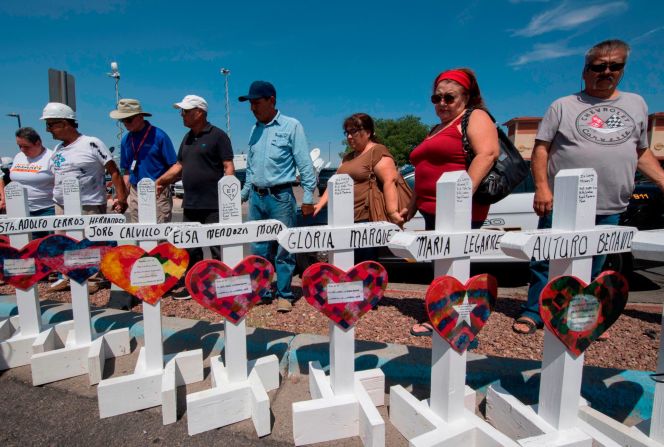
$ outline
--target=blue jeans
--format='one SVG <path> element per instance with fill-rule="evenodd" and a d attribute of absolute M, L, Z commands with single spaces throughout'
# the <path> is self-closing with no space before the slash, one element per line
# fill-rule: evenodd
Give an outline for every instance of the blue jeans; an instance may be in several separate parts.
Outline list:
<path fill-rule="evenodd" d="M 293 193 L 292 188 L 285 188 L 276 193 L 261 195 L 252 189 L 249 198 L 249 209 L 248 216 L 250 221 L 269 219 L 277 219 L 287 227 L 294 227 L 296 223 L 297 204 Z M 251 243 L 251 250 L 254 255 L 261 256 L 268 260 L 274 265 L 277 278 L 277 296 L 291 301 L 295 300 L 291 285 L 293 275 L 296 265 L 295 255 L 288 252 L 275 241 Z M 268 291 L 262 295 L 263 301 L 272 299 L 272 291 Z"/>
<path fill-rule="evenodd" d="M 32 217 L 51 216 L 55 215 L 55 205 L 50 207 L 44 208 L 34 211 L 30 211 L 29 214 Z M 44 231 L 40 232 L 32 232 L 32 239 L 42 238 L 52 233 L 48 231 Z"/>
<path fill-rule="evenodd" d="M 530 284 L 528 292 L 528 296 L 526 304 L 522 305 L 522 311 L 521 315 L 532 319 L 538 326 L 542 326 L 543 323 L 539 313 L 539 298 L 543 289 L 548 282 L 549 266 L 549 261 L 530 261 Z M 621 214 L 613 214 L 611 215 L 596 215 L 595 222 L 596 225 L 618 225 Z M 606 255 L 593 256 L 591 276 L 593 280 L 599 275 L 606 260 Z M 546 216 L 540 218 L 538 224 L 538 229 L 552 228 L 552 212 Z"/>

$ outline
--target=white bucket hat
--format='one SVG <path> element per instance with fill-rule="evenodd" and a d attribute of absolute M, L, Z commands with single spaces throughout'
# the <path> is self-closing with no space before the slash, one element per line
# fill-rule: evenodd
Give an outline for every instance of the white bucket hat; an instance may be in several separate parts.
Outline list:
<path fill-rule="evenodd" d="M 146 116 L 152 116 L 151 114 L 144 111 L 143 110 L 140 102 L 136 99 L 124 98 L 125 99 L 120 99 L 117 106 L 117 110 L 112 110 L 109 114 L 111 118 L 119 120 L 140 114 Z"/>

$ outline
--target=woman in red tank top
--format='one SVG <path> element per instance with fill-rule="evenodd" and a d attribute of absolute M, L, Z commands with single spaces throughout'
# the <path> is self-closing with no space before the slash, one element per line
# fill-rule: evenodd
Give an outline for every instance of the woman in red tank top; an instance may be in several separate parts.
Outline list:
<path fill-rule="evenodd" d="M 412 151 L 409 159 L 415 168 L 415 188 L 407 216 L 408 221 L 418 209 L 424 217 L 427 230 L 435 228 L 436 183 L 443 173 L 461 170 L 466 170 L 466 158 L 463 149 L 461 130 L 461 120 L 468 106 L 475 108 L 470 117 L 467 130 L 468 137 L 475 156 L 467 171 L 473 183 L 473 192 L 489 171 L 499 154 L 499 146 L 497 130 L 492 120 L 484 110 L 485 107 L 474 72 L 466 67 L 442 72 L 434 81 L 431 99 L 440 122 L 423 142 Z M 472 222 L 475 227 L 481 226 L 488 213 L 489 205 L 473 204 Z"/>
<path fill-rule="evenodd" d="M 409 221 L 418 209 L 424 217 L 426 230 L 435 229 L 436 183 L 443 173 L 462 170 L 466 170 L 473 184 L 473 192 L 492 167 L 499 154 L 499 144 L 497 131 L 494 123 L 486 111 L 476 78 L 472 70 L 465 68 L 460 68 L 441 72 L 434 81 L 431 99 L 440 122 L 423 142 L 412 151 L 409 158 L 415 169 L 415 188 L 406 217 Z M 470 165 L 466 168 L 466 158 L 462 142 L 461 121 L 468 106 L 475 108 L 470 117 L 467 129 L 468 138 L 475 155 Z M 480 228 L 488 213 L 489 205 L 473 203 L 472 212 L 472 228 Z M 433 327 L 428 323 L 414 325 L 410 331 L 413 336 L 430 335 Z"/>

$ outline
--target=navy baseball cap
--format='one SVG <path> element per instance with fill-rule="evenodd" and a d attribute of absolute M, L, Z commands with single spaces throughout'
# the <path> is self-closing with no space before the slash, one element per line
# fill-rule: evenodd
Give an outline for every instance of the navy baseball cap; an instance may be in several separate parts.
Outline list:
<path fill-rule="evenodd" d="M 254 81 L 251 85 L 249 89 L 249 93 L 245 96 L 241 96 L 238 98 L 241 103 L 248 100 L 263 98 L 268 98 L 274 96 L 276 99 L 276 91 L 274 87 L 270 82 L 264 81 Z"/>

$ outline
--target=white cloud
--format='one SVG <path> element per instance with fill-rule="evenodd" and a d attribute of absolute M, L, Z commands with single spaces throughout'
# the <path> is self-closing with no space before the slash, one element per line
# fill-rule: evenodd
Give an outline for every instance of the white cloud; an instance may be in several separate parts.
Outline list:
<path fill-rule="evenodd" d="M 530 37 L 540 35 L 549 32 L 559 30 L 569 30 L 590 22 L 604 16 L 615 15 L 623 12 L 628 9 L 628 4 L 624 1 L 613 1 L 613 2 L 591 5 L 573 9 L 572 5 L 566 2 L 550 10 L 533 17 L 530 22 L 525 28 L 515 31 L 512 35 Z"/>
<path fill-rule="evenodd" d="M 630 44 L 634 45 L 642 42 L 646 40 L 651 36 L 656 33 L 661 31 L 664 30 L 664 26 L 660 26 L 638 36 L 633 39 L 630 40 Z"/>
<path fill-rule="evenodd" d="M 568 48 L 565 43 L 552 43 L 550 44 L 536 44 L 533 48 L 533 50 L 520 56 L 513 62 L 510 65 L 517 68 L 526 64 L 534 62 L 560 58 L 578 54 L 582 54 L 585 52 L 585 48 Z"/>

